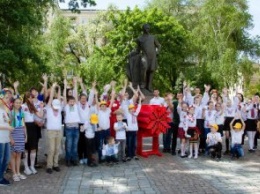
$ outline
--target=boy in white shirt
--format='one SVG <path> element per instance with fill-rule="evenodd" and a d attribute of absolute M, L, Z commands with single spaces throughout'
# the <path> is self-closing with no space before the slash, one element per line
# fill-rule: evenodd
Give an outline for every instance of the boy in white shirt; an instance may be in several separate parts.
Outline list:
<path fill-rule="evenodd" d="M 68 167 L 72 164 L 71 163 L 75 166 L 79 165 L 78 164 L 78 150 L 79 132 L 79 128 L 80 118 L 77 103 L 78 102 L 77 95 L 77 80 L 76 76 L 73 80 L 74 83 L 75 93 L 76 98 L 72 96 L 66 97 L 67 80 L 64 80 L 64 90 L 63 94 L 64 100 L 65 122 L 65 126 L 66 146 L 66 163 Z"/>
<path fill-rule="evenodd" d="M 213 158 L 217 157 L 217 159 L 221 159 L 222 144 L 222 140 L 221 135 L 218 131 L 218 126 L 217 124 L 213 124 L 209 126 L 211 127 L 210 128 L 211 132 L 207 134 L 207 137 L 206 142 L 208 146 L 207 149 L 211 155 L 212 159 Z"/>
<path fill-rule="evenodd" d="M 128 130 L 126 134 L 127 142 L 127 151 L 128 155 L 127 157 L 127 161 L 130 161 L 133 157 L 135 160 L 139 160 L 139 158 L 135 155 L 136 149 L 136 137 L 138 129 L 138 126 L 137 117 L 140 112 L 141 108 L 141 98 L 139 98 L 139 103 L 137 108 L 135 111 L 135 107 L 132 103 L 132 105 L 129 105 L 128 110 L 126 117 L 127 117 Z"/>
<path fill-rule="evenodd" d="M 123 121 L 124 115 L 123 110 L 119 109 L 116 112 L 116 117 L 117 121 L 118 122 L 114 123 L 114 129 L 116 132 L 115 137 L 116 135 L 116 141 L 120 143 L 119 146 L 119 150 L 118 159 L 124 161 L 122 162 L 126 162 L 125 154 L 126 138 L 127 124 L 124 122 Z"/>
<path fill-rule="evenodd" d="M 61 107 L 60 96 L 57 97 L 59 98 L 53 100 L 54 94 L 54 90 L 58 84 L 54 83 L 51 88 L 50 98 L 46 107 L 46 117 L 47 117 L 46 121 L 46 125 L 48 142 L 49 146 L 47 147 L 49 148 L 47 156 L 47 167 L 46 172 L 50 174 L 52 174 L 53 169 L 54 170 L 58 172 L 60 171 L 60 169 L 58 163 L 61 144 L 62 134 L 62 122 Z"/>
<path fill-rule="evenodd" d="M 98 118 L 97 114 L 91 114 L 90 118 L 90 122 L 89 120 L 86 121 L 84 125 L 86 141 L 87 157 L 87 162 L 88 166 L 92 167 L 96 167 L 97 165 L 94 158 L 95 158 L 94 155 L 96 151 L 95 145 L 96 147 L 95 137 L 95 133 L 97 130 L 99 126 L 98 123 Z"/>
<path fill-rule="evenodd" d="M 107 144 L 103 146 L 102 155 L 104 156 L 107 163 L 107 165 L 113 165 L 113 163 L 118 164 L 118 147 L 120 143 L 117 143 L 116 145 L 114 137 L 110 136 L 107 139 Z"/>
<path fill-rule="evenodd" d="M 241 113 L 239 119 L 242 122 L 236 122 L 235 126 L 234 123 L 236 121 L 235 117 L 230 124 L 231 134 L 231 150 L 232 158 L 236 157 L 237 158 L 243 157 L 244 156 L 244 152 L 241 144 L 242 142 L 242 137 L 244 133 L 245 128 L 245 124 L 242 118 L 241 117 Z"/>

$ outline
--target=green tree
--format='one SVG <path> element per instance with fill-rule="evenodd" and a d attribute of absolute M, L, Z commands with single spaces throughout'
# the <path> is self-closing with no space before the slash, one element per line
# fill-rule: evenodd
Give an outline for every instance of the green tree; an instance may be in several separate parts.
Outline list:
<path fill-rule="evenodd" d="M 36 0 L 25 0 L 15 1 L 5 0 L 1 0 L 0 3 L 1 10 L 0 11 L 0 29 L 0 72 L 8 78 L 7 81 L 11 82 L 16 79 L 21 78 L 33 69 L 34 74 L 36 75 L 41 73 L 39 72 L 45 69 L 44 65 L 39 54 L 40 46 L 41 42 L 38 41 L 38 39 L 42 34 L 45 18 L 46 12 L 49 8 L 52 3 L 52 0 L 44 0 L 40 1 Z M 32 82 L 33 80 L 35 77 L 31 78 Z"/>

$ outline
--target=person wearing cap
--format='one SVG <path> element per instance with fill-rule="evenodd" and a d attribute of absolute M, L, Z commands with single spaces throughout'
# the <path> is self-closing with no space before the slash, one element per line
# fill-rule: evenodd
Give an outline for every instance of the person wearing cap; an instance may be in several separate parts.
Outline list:
<path fill-rule="evenodd" d="M 218 125 L 216 124 L 211 124 L 210 127 L 210 133 L 207 134 L 207 137 L 206 142 L 208 147 L 207 148 L 207 149 L 211 155 L 212 159 L 213 158 L 217 157 L 217 159 L 221 159 L 222 144 L 222 140 L 221 135 L 218 131 Z"/>
<path fill-rule="evenodd" d="M 135 109 L 135 105 L 131 104 L 130 106 L 129 104 L 128 111 L 126 117 L 127 117 L 127 121 L 128 129 L 126 133 L 127 143 L 127 161 L 129 161 L 133 158 L 136 160 L 140 159 L 136 156 L 136 140 L 138 128 L 137 116 L 139 115 L 141 108 L 141 98 L 139 98 L 139 102 L 137 108 L 138 109 Z"/>
<path fill-rule="evenodd" d="M 242 137 L 244 133 L 245 128 L 245 124 L 242 118 L 240 113 L 238 114 L 237 114 L 231 122 L 230 124 L 231 134 L 231 150 L 232 158 L 236 157 L 237 158 L 243 157 L 244 156 L 244 152 L 241 144 L 242 142 Z M 236 123 L 234 122 L 237 121 L 236 119 L 240 120 L 237 122 Z"/>
<path fill-rule="evenodd" d="M 96 133 L 97 135 L 98 147 L 98 151 L 99 163 L 101 163 L 103 162 L 102 157 L 102 151 L 103 145 L 107 143 L 107 137 L 111 136 L 110 135 L 110 121 L 111 109 L 114 102 L 115 96 L 115 91 L 113 87 L 112 89 L 111 98 L 109 106 L 108 105 L 107 101 L 101 101 L 100 104 L 98 112 L 99 125 L 98 129 Z"/>
<path fill-rule="evenodd" d="M 61 107 L 60 96 L 58 96 L 58 99 L 53 99 L 54 97 L 54 91 L 57 86 L 57 83 L 53 83 L 52 88 L 51 86 L 51 91 L 49 100 L 45 110 L 46 110 L 46 125 L 48 142 L 48 146 L 47 163 L 47 167 L 46 172 L 50 174 L 52 174 L 53 170 L 59 172 L 60 170 L 58 162 L 61 144 L 62 134 L 62 117 L 61 112 L 62 108 Z"/>
<path fill-rule="evenodd" d="M 95 133 L 97 130 L 99 126 L 98 123 L 99 122 L 98 115 L 96 114 L 91 114 L 90 116 L 85 122 L 83 128 L 84 126 L 85 132 L 86 147 L 87 155 L 87 165 L 91 167 L 96 167 L 97 165 L 95 161 L 95 157 L 94 155 L 96 151 L 95 145 L 96 147 L 95 137 Z"/>

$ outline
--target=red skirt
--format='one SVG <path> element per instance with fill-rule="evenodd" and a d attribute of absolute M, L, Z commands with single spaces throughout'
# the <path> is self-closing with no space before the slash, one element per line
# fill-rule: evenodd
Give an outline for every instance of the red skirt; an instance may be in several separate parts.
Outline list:
<path fill-rule="evenodd" d="M 178 128 L 178 138 L 183 139 L 187 138 L 185 136 L 185 132 L 183 128 Z"/>

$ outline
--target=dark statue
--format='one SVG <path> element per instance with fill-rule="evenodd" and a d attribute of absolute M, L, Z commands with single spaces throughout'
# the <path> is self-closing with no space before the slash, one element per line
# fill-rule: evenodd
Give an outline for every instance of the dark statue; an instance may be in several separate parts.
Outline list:
<path fill-rule="evenodd" d="M 152 85 L 152 84 L 154 73 L 157 67 L 157 56 L 160 50 L 161 46 L 157 40 L 156 37 L 150 34 L 150 25 L 148 24 L 144 24 L 143 27 L 143 34 L 136 40 L 137 42 L 137 48 L 128 55 L 127 74 L 127 75 L 129 79 L 133 84 L 133 85 L 136 89 L 137 85 L 139 85 L 141 89 L 145 89 L 151 92 L 153 90 Z"/>

